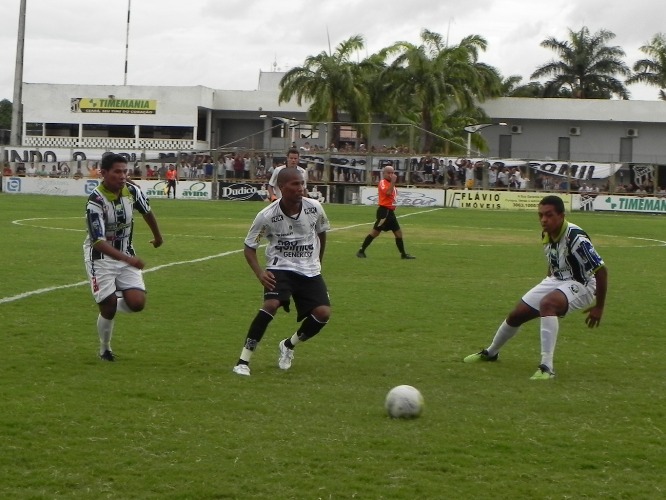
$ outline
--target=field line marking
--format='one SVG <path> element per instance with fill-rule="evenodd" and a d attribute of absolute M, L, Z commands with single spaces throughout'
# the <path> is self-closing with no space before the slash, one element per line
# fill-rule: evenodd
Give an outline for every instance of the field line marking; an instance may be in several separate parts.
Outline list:
<path fill-rule="evenodd" d="M 666 241 L 655 239 L 650 238 L 634 237 L 629 236 L 626 238 L 631 239 L 633 239 L 647 241 L 660 243 L 661 244 L 656 246 L 666 246 Z M 644 245 L 641 247 L 653 247 L 653 245 Z"/>
<path fill-rule="evenodd" d="M 8 297 L 0 298 L 0 304 L 12 302 L 32 296 L 50 292 L 52 291 L 76 287 L 88 284 L 88 281 L 81 281 L 81 282 L 44 288 L 39 289 L 31 291 Z"/>
<path fill-rule="evenodd" d="M 67 219 L 86 219 L 82 216 L 80 217 L 58 217 L 54 218 L 48 217 L 18 219 L 10 222 L 13 224 L 26 227 L 33 228 L 63 231 L 84 232 L 88 229 L 80 228 L 68 228 L 36 225 L 32 224 L 23 224 L 23 222 L 28 222 L 42 220 Z M 181 237 L 196 238 L 209 239 L 213 238 L 220 239 L 238 239 L 235 237 L 231 237 L 204 235 L 173 234 L 168 233 L 161 233 L 165 236 L 172 236 L 176 238 Z M 193 218 L 178 218 L 181 219 L 195 219 Z M 207 220 L 213 218 L 203 218 Z M 232 220 L 229 217 L 228 220 Z M 203 220 L 202 218 L 197 220 Z"/>
<path fill-rule="evenodd" d="M 88 280 L 74 283 L 43 288 L 18 294 L 13 296 L 5 297 L 0 298 L 0 304 L 13 302 L 33 296 L 64 289 L 87 285 Z M 190 260 L 173 262 L 153 267 L 142 271 L 146 273 L 152 272 L 174 266 L 201 262 L 238 253 L 243 252 L 243 248 Z M 344 230 L 366 225 L 369 223 L 362 223 L 338 228 L 334 228 L 329 232 Z M 402 217 L 426 213 L 439 209 L 427 210 L 399 216 Z M 50 218 L 31 218 L 12 222 L 17 224 L 21 221 L 42 220 L 47 220 Z M 68 229 L 72 231 L 82 231 L 78 229 Z M 39 226 L 30 226 L 34 228 Z M 262 245 L 259 248 L 266 246 Z"/>

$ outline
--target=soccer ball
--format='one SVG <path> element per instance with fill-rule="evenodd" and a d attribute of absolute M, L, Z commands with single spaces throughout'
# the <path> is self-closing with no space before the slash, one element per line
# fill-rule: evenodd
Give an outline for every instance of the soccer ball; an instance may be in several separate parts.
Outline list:
<path fill-rule="evenodd" d="M 385 408 L 389 416 L 393 418 L 416 418 L 421 414 L 424 403 L 423 395 L 414 387 L 409 385 L 400 385 L 391 389 L 388 393 L 385 400 Z"/>

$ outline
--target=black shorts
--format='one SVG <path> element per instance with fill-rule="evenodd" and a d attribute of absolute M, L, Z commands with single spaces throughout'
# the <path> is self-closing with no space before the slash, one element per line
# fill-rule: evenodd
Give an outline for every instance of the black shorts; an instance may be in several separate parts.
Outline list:
<path fill-rule="evenodd" d="M 276 284 L 275 289 L 271 291 L 264 289 L 264 300 L 278 299 L 285 311 L 289 312 L 290 298 L 293 297 L 297 312 L 297 316 L 296 320 L 299 322 L 310 314 L 312 310 L 321 305 L 330 306 L 330 301 L 326 285 L 322 276 L 318 275 L 313 277 L 308 277 L 292 271 L 276 270 L 269 269 L 276 279 Z"/>
<path fill-rule="evenodd" d="M 396 231 L 400 230 L 400 226 L 397 219 L 395 215 L 395 211 L 383 206 L 378 206 L 376 214 L 376 220 L 373 228 L 378 231 Z"/>

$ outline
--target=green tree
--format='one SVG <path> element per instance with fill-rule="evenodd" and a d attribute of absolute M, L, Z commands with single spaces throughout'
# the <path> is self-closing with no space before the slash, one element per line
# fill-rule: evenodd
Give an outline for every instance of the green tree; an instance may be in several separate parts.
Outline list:
<path fill-rule="evenodd" d="M 369 122 L 370 112 L 370 96 L 368 90 L 368 75 L 363 73 L 365 69 L 371 72 L 372 62 L 355 62 L 350 58 L 365 46 L 362 35 L 355 35 L 339 44 L 333 53 L 322 52 L 314 56 L 308 56 L 302 66 L 294 67 L 283 76 L 280 83 L 279 104 L 295 97 L 300 106 L 304 100 L 312 101 L 308 110 L 311 121 L 331 123 L 339 122 L 341 113 L 347 112 L 352 123 Z M 339 127 L 334 125 L 332 137 L 336 142 L 339 138 Z"/>
<path fill-rule="evenodd" d="M 578 33 L 569 29 L 569 41 L 561 41 L 551 36 L 542 42 L 541 46 L 555 51 L 560 58 L 537 68 L 530 78 L 553 77 L 544 84 L 544 97 L 556 97 L 561 94 L 561 89 L 568 88 L 573 97 L 609 99 L 614 96 L 628 100 L 629 94 L 623 82 L 618 79 L 616 75 L 628 76 L 631 72 L 621 58 L 625 56 L 625 52 L 618 46 L 609 46 L 608 42 L 615 38 L 615 34 L 607 30 L 602 30 L 591 35 L 587 27 L 583 27 Z"/>
<path fill-rule="evenodd" d="M 7 99 L 3 99 L 0 103 L 0 129 L 11 129 L 12 109 L 12 103 Z"/>
<path fill-rule="evenodd" d="M 521 87 L 520 82 L 522 81 L 522 77 L 518 75 L 513 75 L 501 79 L 501 95 L 507 97 L 512 96 L 515 91 Z"/>
<path fill-rule="evenodd" d="M 633 69 L 635 73 L 627 80 L 627 84 L 638 83 L 643 83 L 654 86 L 659 87 L 659 98 L 666 101 L 666 36 L 662 33 L 658 33 L 645 45 L 641 46 L 640 50 L 648 56 L 649 58 L 639 60 L 634 64 Z"/>
<path fill-rule="evenodd" d="M 501 93 L 501 80 L 497 70 L 478 61 L 479 52 L 486 49 L 488 43 L 481 36 L 473 35 L 464 38 L 458 45 L 448 46 L 440 34 L 425 29 L 421 33 L 421 45 L 416 45 L 406 42 L 398 42 L 380 51 L 383 58 L 395 58 L 386 68 L 378 83 L 380 88 L 377 94 L 383 104 L 378 108 L 393 122 L 415 124 L 421 131 L 421 146 L 423 151 L 434 151 L 435 147 L 443 146 L 436 136 L 453 139 L 461 139 L 462 130 L 452 128 L 459 126 L 458 120 L 454 125 L 446 119 L 455 112 L 462 122 L 482 114 L 477 104 L 490 97 L 498 97 Z"/>
<path fill-rule="evenodd" d="M 502 96 L 509 97 L 522 97 L 533 98 L 544 97 L 545 89 L 544 85 L 540 82 L 536 81 L 532 81 L 526 84 L 520 84 L 522 77 L 514 75 L 502 80 Z M 562 87 L 554 97 L 572 97 L 572 93 L 570 89 L 566 87 Z"/>

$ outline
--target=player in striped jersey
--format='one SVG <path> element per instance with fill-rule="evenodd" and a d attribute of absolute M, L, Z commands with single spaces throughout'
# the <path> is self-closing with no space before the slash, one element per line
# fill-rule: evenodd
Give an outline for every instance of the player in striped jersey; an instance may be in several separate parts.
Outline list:
<path fill-rule="evenodd" d="M 280 172 L 277 181 L 282 196 L 258 213 L 246 237 L 244 253 L 246 260 L 264 288 L 263 304 L 250 325 L 242 351 L 233 372 L 243 376 L 250 376 L 249 361 L 280 306 L 288 312 L 292 296 L 297 310 L 297 321 L 301 322 L 295 334 L 280 341 L 278 364 L 280 369 L 286 370 L 291 368 L 294 346 L 313 337 L 327 324 L 331 311 L 327 288 L 321 273 L 321 265 L 326 245 L 326 232 L 331 228 L 322 205 L 318 201 L 304 197 L 304 178 L 296 168 L 286 168 Z M 258 263 L 257 250 L 263 237 L 268 241 L 266 252 L 266 270 Z"/>
<path fill-rule="evenodd" d="M 501 347 L 517 333 L 521 325 L 540 316 L 541 362 L 532 380 L 546 380 L 554 378 L 553 359 L 559 328 L 559 318 L 574 310 L 587 311 L 586 324 L 591 328 L 599 326 L 604 309 L 607 290 L 608 273 L 605 263 L 596 251 L 587 233 L 578 226 L 565 220 L 564 204 L 561 198 L 550 194 L 541 200 L 538 209 L 545 255 L 549 270 L 547 277 L 525 294 L 498 329 L 490 346 L 477 353 L 465 357 L 464 362 L 496 361 Z"/>
<path fill-rule="evenodd" d="M 114 318 L 117 311 L 130 313 L 141 311 L 145 305 L 145 286 L 141 270 L 146 265 L 135 253 L 132 245 L 133 231 L 133 215 L 135 210 L 141 214 L 151 230 L 154 239 L 149 242 L 156 248 L 162 245 L 163 241 L 157 222 L 147 199 L 138 186 L 128 181 L 127 159 L 117 154 L 109 154 L 103 157 L 101 164 L 101 173 L 103 180 L 88 198 L 86 208 L 87 234 L 83 247 L 84 251 L 84 261 L 92 292 L 100 311 L 97 321 L 97 328 L 100 340 L 100 359 L 114 362 L 115 356 L 110 345 L 114 323 Z"/>

